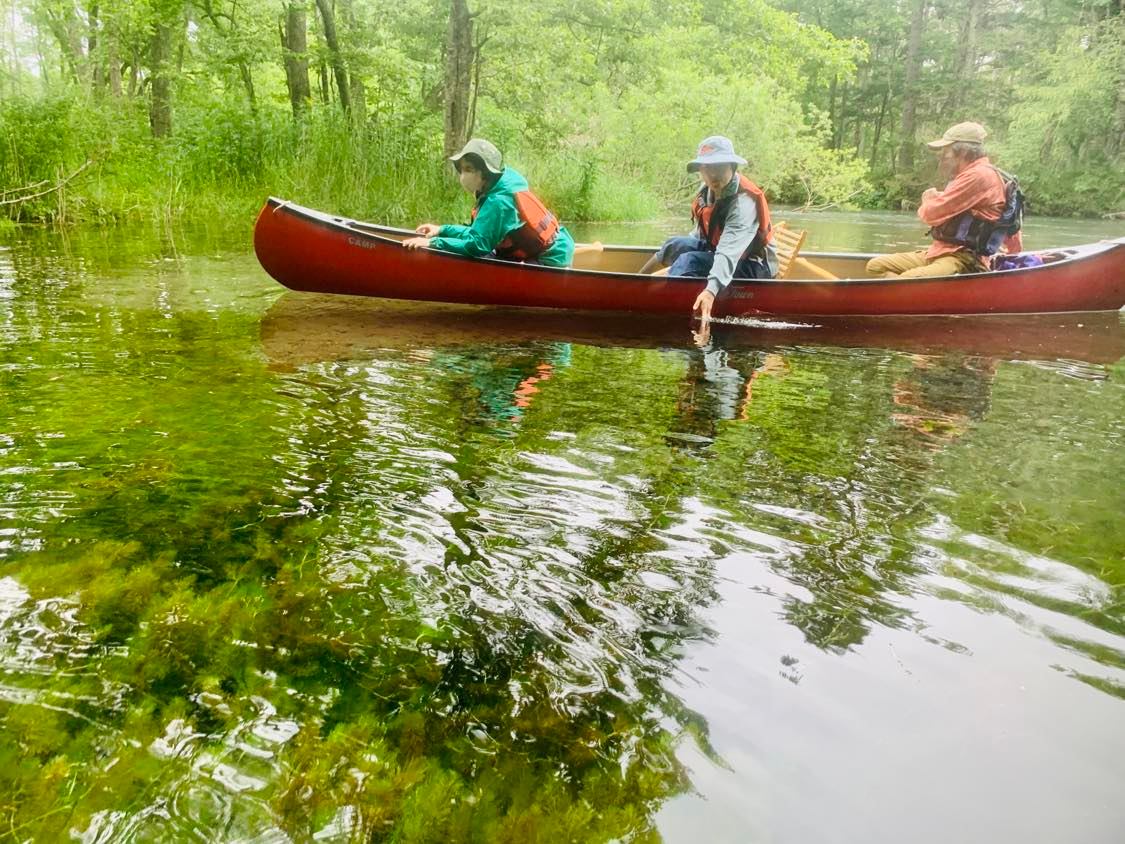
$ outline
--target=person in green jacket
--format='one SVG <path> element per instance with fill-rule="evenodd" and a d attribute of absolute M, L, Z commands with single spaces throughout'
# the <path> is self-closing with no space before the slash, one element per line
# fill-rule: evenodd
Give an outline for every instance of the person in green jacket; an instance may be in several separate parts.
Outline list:
<path fill-rule="evenodd" d="M 477 197 L 470 226 L 424 223 L 415 230 L 419 236 L 405 240 L 402 245 L 409 249 L 430 248 L 475 258 L 488 256 L 508 260 L 534 262 L 548 266 L 565 267 L 571 264 L 575 244 L 569 232 L 530 190 L 526 179 L 512 168 L 503 166 L 501 152 L 493 145 L 484 139 L 472 139 L 451 159 L 458 172 L 461 185 Z"/>

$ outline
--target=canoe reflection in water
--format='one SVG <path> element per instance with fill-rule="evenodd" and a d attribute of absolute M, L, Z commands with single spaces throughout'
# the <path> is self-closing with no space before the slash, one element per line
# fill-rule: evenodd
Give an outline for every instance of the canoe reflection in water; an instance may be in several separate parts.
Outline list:
<path fill-rule="evenodd" d="M 751 824 L 754 771 L 787 787 L 795 814 L 805 794 L 838 793 L 859 758 L 897 777 L 903 757 L 886 756 L 889 721 L 895 745 L 912 757 L 920 723 L 937 727 L 928 750 L 946 780 L 966 776 L 960 747 L 992 737 L 995 700 L 1002 700 L 1020 730 L 1011 746 L 1069 710 L 1071 698 L 1033 719 L 1007 668 L 1012 653 L 1044 675 L 1057 665 L 1117 690 L 1119 626 L 1103 567 L 1116 534 L 1089 500 L 1112 502 L 1112 464 L 1095 444 L 1112 428 L 1113 396 L 1069 375 L 1097 375 L 1125 355 L 1119 316 L 717 323 L 708 349 L 695 346 L 687 319 L 658 319 L 284 296 L 261 322 L 262 345 L 274 368 L 301 370 L 294 381 L 375 383 L 366 410 L 378 419 L 400 418 L 451 457 L 447 472 L 460 506 L 447 517 L 413 505 L 404 510 L 426 528 L 447 518 L 466 550 L 437 549 L 437 564 L 419 561 L 409 588 L 455 601 L 456 619 L 466 630 L 441 677 L 441 697 L 506 712 L 505 684 L 535 665 L 537 684 L 572 675 L 566 711 L 543 740 L 585 740 L 609 768 L 624 757 L 602 735 L 640 742 L 647 770 L 663 764 L 675 774 L 652 792 L 672 814 L 692 798 L 666 799 L 696 787 L 704 797 L 683 828 L 723 814 Z M 761 759 L 825 737 L 843 741 L 832 781 L 820 785 Z M 686 740 L 665 756 L 655 751 L 687 732 L 712 742 L 729 767 L 707 764 Z M 646 721 L 620 690 L 642 687 L 644 700 L 660 700 Z M 536 625 L 565 612 L 565 638 L 543 638 Z M 981 690 L 951 707 L 939 683 Z M 876 792 L 867 781 L 843 792 L 851 802 Z M 431 367 L 439 358 L 474 371 L 455 375 Z M 375 501 L 392 500 L 379 463 Z M 481 625 L 479 590 L 497 599 Z M 793 840 L 821 840 L 834 834 L 820 826 Z M 491 716 L 489 735 L 506 736 L 507 722 Z M 583 672 L 611 677 L 606 695 Z M 680 780 L 675 758 L 689 763 L 691 783 Z M 995 766 L 970 783 L 983 794 Z M 589 742 L 580 720 L 600 726 Z M 379 460 L 379 450 L 367 448 L 361 461 Z M 672 738 L 659 729 L 673 716 Z M 553 358 L 568 343 L 568 362 Z M 530 383 L 549 362 L 549 377 Z"/>
<path fill-rule="evenodd" d="M 262 343 L 273 366 L 290 369 L 325 360 L 363 360 L 395 349 L 458 369 L 469 389 L 449 392 L 450 402 L 469 394 L 493 431 L 502 431 L 550 390 L 550 413 L 588 413 L 597 401 L 583 390 L 614 392 L 614 383 L 644 390 L 645 372 L 599 370 L 600 385 L 563 378 L 573 348 L 648 349 L 680 360 L 665 371 L 676 373 L 668 416 L 658 423 L 674 458 L 716 465 L 707 475 L 715 495 L 740 511 L 758 490 L 774 504 L 805 512 L 835 514 L 854 526 L 832 542 L 810 541 L 783 562 L 786 578 L 807 588 L 812 599 L 787 601 L 785 617 L 818 647 L 843 651 L 863 640 L 874 623 L 903 624 L 904 609 L 892 596 L 909 591 L 920 570 L 911 557 L 912 537 L 929 519 L 926 502 L 939 455 L 989 416 L 993 378 L 1001 361 L 1022 361 L 1058 370 L 1113 363 L 1125 356 L 1125 336 L 1118 314 L 856 320 L 812 323 L 753 321 L 714 325 L 708 344 L 699 349 L 686 320 L 406 303 L 287 293 L 270 309 L 261 326 Z M 602 357 L 624 367 L 639 359 L 625 352 Z M 597 405 L 612 425 L 622 413 Z M 793 482 L 773 487 L 778 472 Z"/>
<path fill-rule="evenodd" d="M 893 384 L 894 422 L 933 446 L 960 435 L 987 411 L 989 386 L 999 360 L 1020 360 L 1066 367 L 1069 361 L 1108 364 L 1125 356 L 1125 327 L 1117 313 L 964 317 L 891 317 L 804 322 L 759 320 L 716 321 L 701 333 L 682 321 L 663 317 L 450 305 L 311 294 L 288 293 L 279 298 L 262 320 L 261 335 L 265 352 L 275 367 L 288 368 L 318 361 L 368 357 L 380 349 L 406 349 L 415 357 L 422 355 L 466 385 L 457 396 L 475 396 L 483 414 L 498 423 L 518 420 L 548 381 L 569 364 L 572 342 L 591 346 L 683 350 L 689 353 L 670 436 L 686 447 L 706 446 L 716 435 L 716 422 L 749 418 L 757 384 L 790 376 L 786 351 L 807 347 L 884 349 L 908 353 L 912 366 Z M 946 407 L 959 382 L 979 398 Z"/>
<path fill-rule="evenodd" d="M 449 305 L 287 292 L 277 299 L 261 322 L 261 338 L 266 355 L 276 367 L 296 367 L 309 362 L 365 357 L 373 350 L 529 343 L 572 342 L 601 347 L 690 349 L 695 345 L 688 321 L 664 316 Z M 713 346 L 727 350 L 768 349 L 810 345 L 850 348 L 879 348 L 921 353 L 957 351 L 1009 360 L 1075 360 L 1101 364 L 1112 363 L 1125 356 L 1125 326 L 1119 313 L 1098 313 L 1008 316 L 850 318 L 783 321 L 747 319 L 712 323 Z"/>

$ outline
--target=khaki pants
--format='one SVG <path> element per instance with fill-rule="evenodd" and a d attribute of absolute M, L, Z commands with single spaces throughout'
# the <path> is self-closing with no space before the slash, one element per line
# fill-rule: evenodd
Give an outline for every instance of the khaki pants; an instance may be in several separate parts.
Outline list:
<path fill-rule="evenodd" d="M 984 271 L 985 268 L 975 254 L 965 250 L 955 252 L 931 259 L 923 251 L 885 255 L 877 257 L 869 261 L 866 268 L 869 274 L 884 277 L 934 277 Z"/>

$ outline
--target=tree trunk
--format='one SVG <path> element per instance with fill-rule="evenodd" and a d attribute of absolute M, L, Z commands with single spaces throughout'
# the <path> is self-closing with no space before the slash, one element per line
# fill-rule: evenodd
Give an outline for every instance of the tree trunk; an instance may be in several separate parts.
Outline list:
<path fill-rule="evenodd" d="M 176 76 L 183 76 L 185 56 L 186 54 L 187 39 L 181 36 L 178 41 L 176 67 L 175 72 Z M 185 16 L 182 29 L 186 32 L 188 20 Z"/>
<path fill-rule="evenodd" d="M 900 171 L 908 172 L 913 170 L 916 139 L 916 115 L 918 92 L 918 81 L 921 65 L 921 42 L 925 21 L 928 0 L 915 0 L 916 3 L 911 22 L 906 60 L 900 145 L 898 160 Z"/>
<path fill-rule="evenodd" d="M 105 80 L 104 65 L 98 53 L 98 30 L 100 25 L 98 4 L 95 2 L 90 6 L 87 17 L 88 32 L 87 37 L 87 54 L 91 67 L 92 86 L 95 90 L 99 90 L 103 87 Z"/>
<path fill-rule="evenodd" d="M 981 18 L 984 12 L 985 0 L 968 0 L 966 15 L 960 46 L 958 75 L 959 80 L 967 84 L 970 82 L 976 63 L 976 41 Z"/>
<path fill-rule="evenodd" d="M 976 63 L 976 38 L 982 12 L 983 0 L 967 0 L 967 5 L 959 39 L 959 43 L 953 84 L 946 102 L 944 112 L 956 120 L 961 120 L 955 113 L 964 106 L 964 93 L 971 89 L 973 73 Z"/>
<path fill-rule="evenodd" d="M 857 158 L 863 158 L 865 149 L 865 143 L 868 137 L 870 83 L 874 61 L 866 63 L 859 68 L 854 85 L 853 98 L 854 125 L 853 129 L 852 148 Z"/>
<path fill-rule="evenodd" d="M 116 35 L 108 35 L 106 64 L 107 72 L 107 83 L 110 94 L 115 97 L 120 97 L 122 93 L 122 68 L 117 46 Z"/>
<path fill-rule="evenodd" d="M 307 23 L 305 9 L 298 3 L 289 3 L 286 8 L 284 27 L 281 32 L 281 36 L 287 84 L 294 118 L 299 120 L 307 110 L 311 99 L 311 92 L 309 80 L 307 50 Z"/>
<path fill-rule="evenodd" d="M 251 66 L 244 61 L 240 61 L 238 65 L 241 79 L 248 98 L 251 112 L 256 112 L 257 108 L 256 95 Z"/>
<path fill-rule="evenodd" d="M 320 12 L 325 39 L 341 105 L 345 113 L 350 113 L 351 109 L 350 91 L 348 81 L 348 76 L 344 60 L 339 46 L 333 10 L 329 0 L 316 0 L 316 4 Z"/>
<path fill-rule="evenodd" d="M 836 110 L 836 103 L 838 80 L 838 74 L 834 74 L 829 87 L 829 124 L 832 133 L 833 145 L 836 134 L 836 123 L 837 119 Z"/>
<path fill-rule="evenodd" d="M 150 110 L 150 123 L 153 136 L 158 138 L 170 135 L 172 130 L 171 79 L 172 28 L 168 23 L 158 22 L 154 27 L 150 44 L 151 97 Z"/>
<path fill-rule="evenodd" d="M 869 165 L 872 170 L 875 168 L 877 159 L 879 145 L 888 104 L 890 90 L 888 85 L 884 90 L 877 120 L 874 129 L 874 134 L 870 156 Z"/>
<path fill-rule="evenodd" d="M 13 3 L 8 10 L 9 18 L 8 24 L 4 29 L 9 42 L 5 46 L 5 51 L 7 62 L 7 77 L 10 87 L 11 96 L 16 96 L 18 89 L 19 58 L 16 38 L 17 26 L 16 10 Z M 39 42 L 40 34 L 38 28 L 35 29 L 37 51 L 39 51 Z M 43 67 L 42 58 L 38 64 Z"/>
<path fill-rule="evenodd" d="M 471 127 L 468 123 L 474 50 L 472 33 L 473 21 L 466 0 L 451 0 L 447 31 L 444 82 L 444 149 L 446 157 L 452 156 L 461 149 L 468 140 Z"/>
<path fill-rule="evenodd" d="M 50 80 L 48 70 L 48 63 L 45 56 L 43 47 L 41 34 L 37 30 L 36 37 L 36 53 L 41 73 L 44 89 L 49 91 L 50 85 Z M 13 68 L 11 76 L 12 82 L 12 89 L 13 97 L 17 92 L 17 81 L 18 77 L 16 71 L 16 52 L 14 47 L 12 51 L 13 63 Z M 13 39 L 16 29 L 13 21 L 13 25 L 11 30 Z"/>
<path fill-rule="evenodd" d="M 832 148 L 836 150 L 841 149 L 848 116 L 847 111 L 849 87 L 849 83 L 845 81 L 840 87 L 840 96 L 836 116 L 836 122 L 833 129 Z"/>
<path fill-rule="evenodd" d="M 1125 75 L 1118 82 L 1116 97 L 1115 110 L 1115 130 L 1109 135 L 1107 151 L 1112 161 L 1125 153 Z"/>
<path fill-rule="evenodd" d="M 131 99 L 137 95 L 139 88 L 139 81 L 140 59 L 136 50 L 134 48 L 131 61 L 129 65 L 130 72 L 128 92 L 128 95 Z"/>
<path fill-rule="evenodd" d="M 64 13 L 47 12 L 48 27 L 59 43 L 61 56 L 76 83 L 85 84 L 89 78 L 89 65 L 78 22 L 73 9 L 69 9 Z"/>
<path fill-rule="evenodd" d="M 200 3 L 200 9 L 211 23 L 217 34 L 225 40 L 230 41 L 237 39 L 241 34 L 234 16 L 236 6 L 232 7 L 230 11 L 222 16 L 215 12 L 213 5 L 209 2 Z M 252 113 L 257 111 L 256 93 L 251 64 L 246 60 L 244 51 L 240 50 L 238 56 L 233 59 L 238 71 L 240 80 L 247 97 L 250 109 Z M 180 62 L 182 66 L 186 40 L 180 45 Z M 221 17 L 226 17 L 228 23 L 225 27 L 221 22 Z"/>
<path fill-rule="evenodd" d="M 473 66 L 473 77 L 471 103 L 467 119 L 466 128 L 466 135 L 470 137 L 475 126 L 476 114 L 480 84 L 481 68 L 483 63 L 481 55 L 484 41 L 479 41 L 474 49 Z"/>
<path fill-rule="evenodd" d="M 356 64 L 353 60 L 349 65 L 349 92 L 353 119 L 358 126 L 366 122 L 366 93 L 362 77 L 356 70 Z M 349 43 L 354 44 L 360 41 L 354 9 L 353 0 L 340 0 L 340 5 L 343 12 L 349 36 Z"/>

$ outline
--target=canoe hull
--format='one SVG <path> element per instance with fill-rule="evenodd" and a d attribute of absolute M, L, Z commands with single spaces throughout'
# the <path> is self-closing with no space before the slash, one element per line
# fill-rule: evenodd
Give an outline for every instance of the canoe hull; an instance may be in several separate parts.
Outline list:
<path fill-rule="evenodd" d="M 699 278 L 655 277 L 626 272 L 554 268 L 484 259 L 469 259 L 432 250 L 405 250 L 399 243 L 404 230 L 366 225 L 270 198 L 255 225 L 255 249 L 262 266 L 275 279 L 292 290 L 452 303 L 632 312 L 685 314 L 702 286 Z M 736 280 L 716 307 L 716 314 L 731 316 L 843 316 L 987 314 L 1117 310 L 1125 305 L 1125 240 L 1067 249 L 1063 260 L 1032 269 L 925 279 L 844 279 L 837 281 L 770 281 Z M 811 259 L 859 267 L 867 256 L 811 255 Z M 624 253 L 641 252 L 627 247 L 606 247 Z"/>

